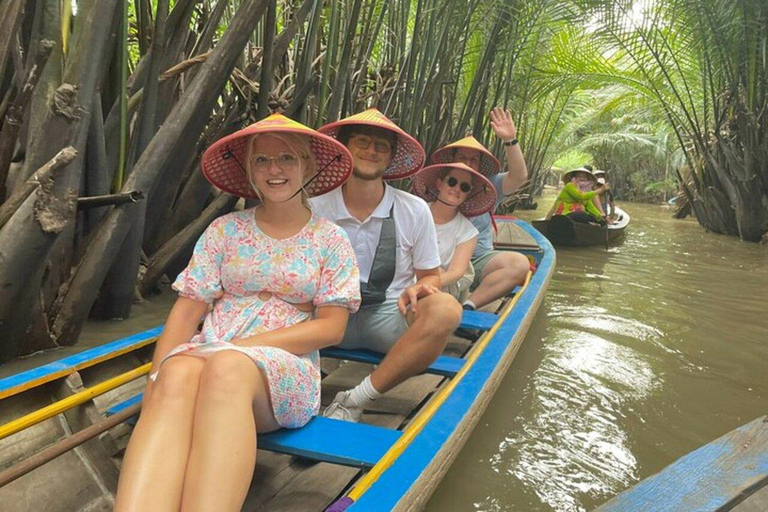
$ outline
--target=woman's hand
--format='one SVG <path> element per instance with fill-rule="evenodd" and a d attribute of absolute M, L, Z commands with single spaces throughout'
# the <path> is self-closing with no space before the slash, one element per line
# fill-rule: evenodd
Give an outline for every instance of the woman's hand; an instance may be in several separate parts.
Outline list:
<path fill-rule="evenodd" d="M 495 108 L 490 112 L 491 125 L 497 137 L 505 142 L 513 140 L 517 137 L 517 132 L 515 124 L 509 111 L 499 108 Z"/>

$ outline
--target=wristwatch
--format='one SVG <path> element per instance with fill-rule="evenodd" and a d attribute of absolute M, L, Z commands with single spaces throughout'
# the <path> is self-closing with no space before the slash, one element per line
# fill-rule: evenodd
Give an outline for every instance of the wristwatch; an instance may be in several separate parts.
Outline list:
<path fill-rule="evenodd" d="M 518 144 L 518 139 L 516 138 L 513 139 L 508 141 L 503 142 L 504 146 L 513 146 Z"/>

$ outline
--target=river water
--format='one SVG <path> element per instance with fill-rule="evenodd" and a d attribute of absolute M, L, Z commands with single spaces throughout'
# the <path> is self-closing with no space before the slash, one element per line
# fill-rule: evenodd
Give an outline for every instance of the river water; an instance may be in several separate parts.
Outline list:
<path fill-rule="evenodd" d="M 558 249 L 556 267 L 546 298 L 508 374 L 468 442 L 429 503 L 427 511 L 578 511 L 591 509 L 696 448 L 768 412 L 768 247 L 705 232 L 694 220 L 673 220 L 668 209 L 659 206 L 626 204 L 632 220 L 623 243 L 606 251 L 604 247 Z M 537 218 L 549 205 L 536 212 L 520 212 L 522 218 Z"/>

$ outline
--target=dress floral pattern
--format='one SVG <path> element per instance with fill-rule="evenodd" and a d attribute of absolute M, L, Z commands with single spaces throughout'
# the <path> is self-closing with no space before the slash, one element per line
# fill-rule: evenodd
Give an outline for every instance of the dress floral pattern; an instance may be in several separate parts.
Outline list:
<path fill-rule="evenodd" d="M 249 356 L 265 375 L 268 381 L 274 415 L 280 427 L 295 428 L 304 425 L 318 412 L 320 403 L 320 358 L 318 350 L 300 357 L 276 347 L 245 347 L 232 344 L 234 340 L 290 326 L 310 319 L 313 314 L 297 309 L 293 304 L 312 302 L 315 306 L 330 305 L 346 307 L 353 313 L 360 305 L 359 275 L 354 253 L 346 233 L 335 225 L 313 214 L 307 224 L 294 236 L 280 240 L 269 237 L 258 228 L 253 208 L 220 217 L 211 224 L 197 242 L 190 264 L 177 278 L 172 287 L 184 297 L 213 305 L 205 318 L 202 330 L 189 341 L 174 348 L 164 359 L 180 354 L 205 357 L 222 350 L 236 350 Z M 259 299 L 259 293 L 267 291 L 273 294 L 266 300 Z"/>

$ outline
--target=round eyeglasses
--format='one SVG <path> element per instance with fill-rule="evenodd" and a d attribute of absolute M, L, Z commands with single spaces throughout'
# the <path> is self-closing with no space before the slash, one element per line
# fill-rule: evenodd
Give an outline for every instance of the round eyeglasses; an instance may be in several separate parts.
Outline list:
<path fill-rule="evenodd" d="M 269 170 L 272 161 L 274 160 L 278 168 L 284 171 L 291 171 L 296 169 L 299 164 L 299 160 L 296 155 L 289 153 L 279 153 L 278 155 L 269 157 L 263 154 L 258 154 L 253 156 L 250 161 L 252 167 L 255 171 L 262 172 Z"/>
<path fill-rule="evenodd" d="M 361 149 L 368 149 L 373 142 L 375 152 L 384 154 L 392 152 L 392 146 L 390 142 L 382 139 L 374 139 L 367 135 L 356 134 L 351 137 L 351 140 L 355 146 Z"/>

